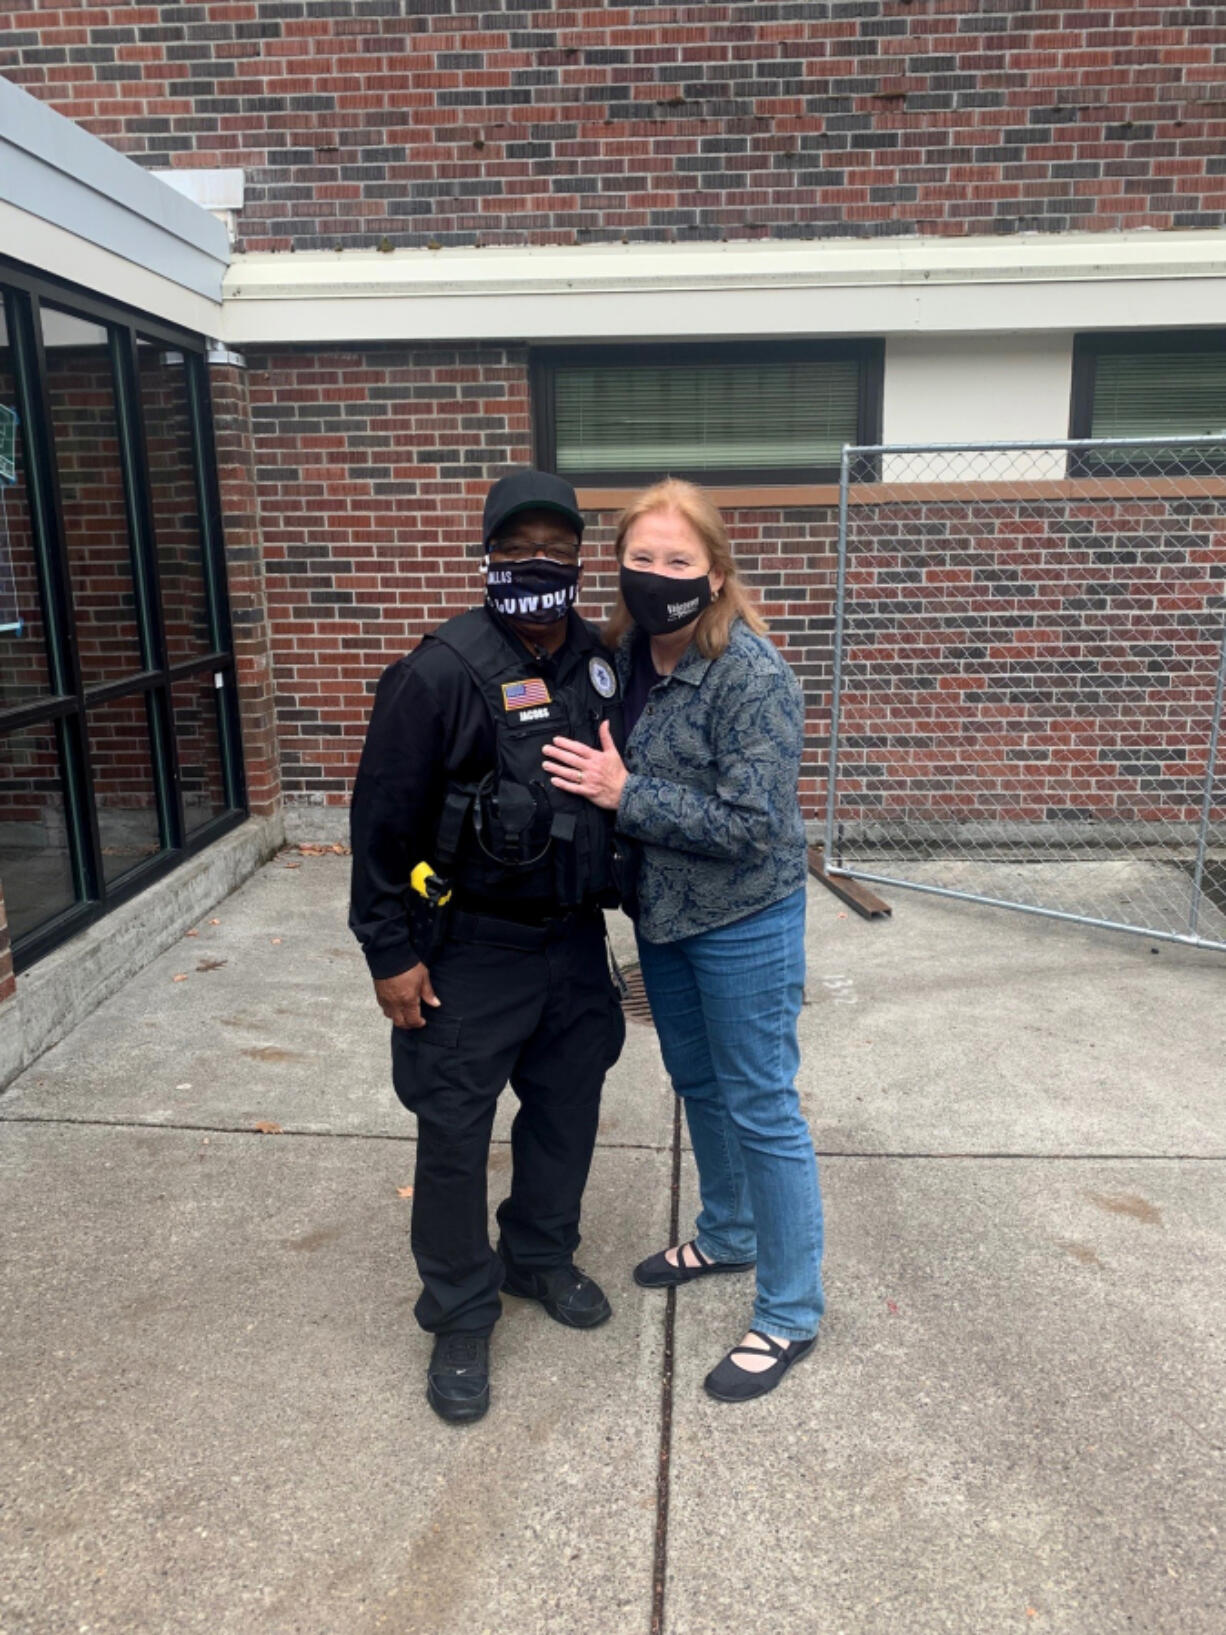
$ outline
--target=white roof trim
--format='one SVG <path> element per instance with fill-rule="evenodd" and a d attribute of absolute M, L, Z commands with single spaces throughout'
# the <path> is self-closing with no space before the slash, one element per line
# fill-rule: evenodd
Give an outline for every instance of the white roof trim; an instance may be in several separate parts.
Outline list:
<path fill-rule="evenodd" d="M 246 254 L 235 257 L 224 281 L 224 335 L 232 343 L 428 339 L 617 339 L 689 335 L 886 333 L 1153 326 L 1161 316 L 1182 326 L 1220 323 L 1226 308 L 1226 232 L 1060 234 L 963 239 L 905 239 L 711 245 L 555 247 Z"/>
<path fill-rule="evenodd" d="M 221 211 L 240 211 L 243 206 L 245 190 L 245 172 L 241 167 L 226 168 L 188 168 L 154 169 L 147 172 L 212 214 Z"/>
<path fill-rule="evenodd" d="M 215 336 L 221 328 L 221 304 L 83 239 L 73 233 L 0 200 L 0 242 L 10 254 L 32 266 L 198 334 Z"/>
<path fill-rule="evenodd" d="M 212 301 L 220 301 L 222 276 L 230 253 L 226 229 L 212 215 L 74 123 L 8 81 L 0 79 L 0 201 Z M 28 261 L 30 257 L 18 241 L 5 240 L 5 250 Z"/>

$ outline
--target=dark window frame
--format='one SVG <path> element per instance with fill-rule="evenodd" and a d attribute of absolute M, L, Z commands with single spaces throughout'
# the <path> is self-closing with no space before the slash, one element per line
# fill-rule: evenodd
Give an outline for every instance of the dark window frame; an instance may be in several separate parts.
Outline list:
<path fill-rule="evenodd" d="M 1074 336 L 1069 428 L 1069 440 L 1093 439 L 1094 400 L 1098 358 L 1104 354 L 1135 354 L 1203 351 L 1207 343 L 1226 351 L 1226 328 L 1193 330 L 1163 331 L 1111 331 L 1079 333 Z M 1139 447 L 1135 459 L 1107 464 L 1090 449 L 1069 449 L 1069 477 L 1205 476 L 1226 474 L 1226 458 L 1198 460 L 1194 467 L 1178 460 L 1159 458 Z M 1171 446 L 1177 446 L 1177 438 L 1170 438 Z"/>
<path fill-rule="evenodd" d="M 637 345 L 624 342 L 614 344 L 533 348 L 530 353 L 530 385 L 535 461 L 540 469 L 557 471 L 555 378 L 559 367 L 635 363 L 654 364 L 716 362 L 722 364 L 856 359 L 860 363 L 855 446 L 874 446 L 881 442 L 885 349 L 884 339 L 871 338 L 829 341 L 710 342 Z M 668 474 L 707 486 L 766 486 L 838 483 L 841 468 L 837 462 L 831 465 L 669 470 Z M 664 475 L 659 469 L 643 468 L 564 473 L 576 487 L 641 487 Z M 856 481 L 875 481 L 877 460 L 866 456 L 857 463 Z"/>
<path fill-rule="evenodd" d="M 207 345 L 200 336 L 0 257 L 0 290 L 21 417 L 22 449 L 51 687 L 46 695 L 0 711 L 0 737 L 29 726 L 47 725 L 56 737 L 76 902 L 13 941 L 13 966 L 19 972 L 243 822 L 247 814 L 235 663 L 207 372 Z M 106 326 L 141 645 L 141 669 L 98 685 L 85 687 L 78 658 L 72 595 L 42 333 L 42 303 Z M 138 340 L 182 353 L 211 651 L 171 663 L 168 658 L 138 364 Z M 89 761 L 88 711 L 111 700 L 141 697 L 146 703 L 160 849 L 106 882 Z M 174 683 L 206 672 L 223 678 L 217 721 L 226 810 L 187 835 L 171 693 Z"/>

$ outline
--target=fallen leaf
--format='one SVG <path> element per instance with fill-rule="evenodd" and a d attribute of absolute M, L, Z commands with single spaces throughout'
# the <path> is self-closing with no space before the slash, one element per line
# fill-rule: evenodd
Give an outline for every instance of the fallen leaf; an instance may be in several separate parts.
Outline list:
<path fill-rule="evenodd" d="M 256 1123 L 253 1127 L 256 1132 L 264 1134 L 275 1134 L 284 1133 L 282 1126 L 275 1122 L 271 1121 L 261 1121 Z"/>
<path fill-rule="evenodd" d="M 199 931 L 196 929 L 191 929 L 184 933 L 185 937 L 190 938 L 195 938 L 199 936 Z"/>
<path fill-rule="evenodd" d="M 173 980 L 176 983 L 184 981 L 188 979 L 188 973 L 181 973 L 174 975 Z"/>
<path fill-rule="evenodd" d="M 841 920 L 846 920 L 848 916 L 845 911 L 839 911 L 835 917 Z"/>
<path fill-rule="evenodd" d="M 206 972 L 219 969 L 225 966 L 228 962 L 223 959 L 206 959 L 198 964 L 196 968 L 197 972 Z"/>
<path fill-rule="evenodd" d="M 219 925 L 221 922 L 220 918 L 211 918 L 208 923 L 211 925 Z"/>
<path fill-rule="evenodd" d="M 335 843 L 330 847 L 331 853 L 338 855 L 350 855 L 350 848 L 340 843 Z"/>
<path fill-rule="evenodd" d="M 271 939 L 271 944 L 275 946 L 281 944 L 283 939 L 279 937 L 275 937 Z"/>
<path fill-rule="evenodd" d="M 1161 1210 L 1146 1199 L 1136 1194 L 1124 1194 L 1110 1195 L 1090 1192 L 1085 1195 L 1098 1207 L 1109 1212 L 1129 1216 L 1146 1224 L 1160 1225 L 1162 1221 Z"/>
<path fill-rule="evenodd" d="M 300 868 L 302 866 L 300 862 L 292 862 L 284 864 L 284 867 L 291 870 Z"/>
<path fill-rule="evenodd" d="M 397 1188 L 397 1195 L 402 1198 L 412 1198 L 414 1190 L 412 1186 Z"/>
<path fill-rule="evenodd" d="M 899 1307 L 895 1301 L 887 1299 L 886 1303 L 888 1311 L 893 1315 L 899 1315 Z"/>
<path fill-rule="evenodd" d="M 265 1061 L 287 1061 L 301 1058 L 298 1053 L 273 1045 L 251 1047 L 243 1050 L 242 1054 L 256 1060 Z"/>

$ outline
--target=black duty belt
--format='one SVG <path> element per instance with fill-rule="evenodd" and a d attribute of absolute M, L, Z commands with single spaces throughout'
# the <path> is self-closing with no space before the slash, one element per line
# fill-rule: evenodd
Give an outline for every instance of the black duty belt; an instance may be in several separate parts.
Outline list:
<path fill-rule="evenodd" d="M 450 941 L 481 942 L 528 951 L 535 950 L 574 934 L 584 927 L 600 922 L 600 910 L 596 907 L 585 907 L 551 917 L 538 924 L 527 924 L 458 909 L 452 914 L 448 931 Z"/>

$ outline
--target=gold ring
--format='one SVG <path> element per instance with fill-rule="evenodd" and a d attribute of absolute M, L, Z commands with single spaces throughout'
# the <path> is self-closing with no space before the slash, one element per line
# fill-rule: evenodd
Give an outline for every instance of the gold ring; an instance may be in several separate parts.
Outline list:
<path fill-rule="evenodd" d="M 584 780 L 584 773 L 581 768 L 577 773 L 577 782 L 581 784 Z"/>

